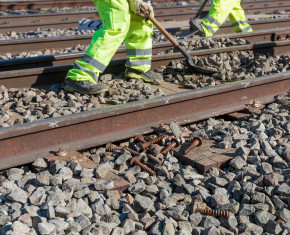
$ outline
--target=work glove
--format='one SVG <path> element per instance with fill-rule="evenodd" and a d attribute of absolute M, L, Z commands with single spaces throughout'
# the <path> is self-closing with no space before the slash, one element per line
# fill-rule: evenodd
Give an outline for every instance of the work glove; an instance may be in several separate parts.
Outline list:
<path fill-rule="evenodd" d="M 130 10 L 139 15 L 145 19 L 148 20 L 149 16 L 151 16 L 153 13 L 153 9 L 150 3 L 150 0 L 149 2 L 145 0 L 129 0 L 129 2 Z"/>

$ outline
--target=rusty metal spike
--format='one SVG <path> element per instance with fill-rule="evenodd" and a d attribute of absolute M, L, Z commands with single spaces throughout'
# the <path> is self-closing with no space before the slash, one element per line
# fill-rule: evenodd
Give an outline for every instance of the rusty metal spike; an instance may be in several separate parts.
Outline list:
<path fill-rule="evenodd" d="M 186 154 L 190 152 L 193 148 L 198 147 L 202 145 L 202 139 L 199 137 L 194 137 L 191 144 L 184 150 L 184 154 Z"/>
<path fill-rule="evenodd" d="M 141 143 L 145 143 L 147 141 L 143 138 L 145 137 L 141 135 L 137 135 L 139 136 L 134 137 L 134 141 L 141 142 Z"/>
<path fill-rule="evenodd" d="M 230 216 L 230 215 L 229 211 L 220 210 L 216 210 L 206 209 L 198 208 L 196 204 L 195 204 L 192 209 L 193 213 L 199 212 L 199 213 L 203 215 L 207 215 L 223 217 L 229 218 Z"/>
<path fill-rule="evenodd" d="M 162 161 L 160 160 L 156 157 L 150 154 L 147 154 L 147 157 L 151 160 L 157 164 L 161 166 L 162 165 Z"/>
<path fill-rule="evenodd" d="M 161 135 L 157 137 L 152 140 L 149 141 L 144 143 L 141 143 L 138 145 L 142 150 L 143 151 L 151 145 L 157 143 L 162 140 L 162 139 L 166 137 L 166 135 Z"/>
<path fill-rule="evenodd" d="M 136 151 L 135 151 L 132 149 L 128 147 L 125 147 L 122 149 L 126 150 L 132 154 L 132 155 L 137 156 L 140 154 Z"/>
<path fill-rule="evenodd" d="M 106 148 L 107 153 L 108 152 L 112 152 L 122 150 L 122 148 L 120 147 L 108 147 L 110 148 Z"/>
<path fill-rule="evenodd" d="M 179 143 L 177 139 L 173 138 L 171 140 L 171 144 L 170 142 L 169 146 L 168 146 L 160 153 L 165 154 L 175 147 L 178 147 L 179 145 Z"/>
<path fill-rule="evenodd" d="M 163 134 L 159 136 L 150 141 L 148 141 L 149 143 L 154 144 L 158 143 L 159 142 L 167 136 Z"/>
<path fill-rule="evenodd" d="M 156 176 L 156 173 L 151 169 L 142 163 L 141 162 L 139 158 L 140 157 L 135 157 L 131 160 L 130 164 L 132 165 L 136 165 L 140 167 L 140 168 L 148 173 L 152 176 Z"/>

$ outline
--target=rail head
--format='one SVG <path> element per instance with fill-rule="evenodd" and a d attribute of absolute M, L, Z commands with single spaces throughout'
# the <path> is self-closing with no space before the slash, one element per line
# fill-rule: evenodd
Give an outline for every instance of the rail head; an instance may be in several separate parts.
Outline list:
<path fill-rule="evenodd" d="M 269 84 L 274 84 L 280 81 L 288 80 L 288 87 L 284 88 L 289 91 L 290 87 L 290 71 L 286 71 L 286 72 L 259 77 L 247 80 L 238 81 L 212 87 L 207 87 L 165 96 L 153 99 L 134 102 L 116 106 L 112 106 L 74 114 L 27 123 L 9 127 L 0 128 L 0 140 L 11 138 L 21 135 L 25 135 L 50 129 L 58 128 L 73 125 L 82 122 L 88 122 L 93 120 L 106 118 L 132 112 L 136 112 L 142 110 L 150 109 L 171 104 L 183 102 L 189 100 L 230 92 L 240 90 L 241 92 L 245 89 L 253 87 L 258 87 L 262 85 Z"/>

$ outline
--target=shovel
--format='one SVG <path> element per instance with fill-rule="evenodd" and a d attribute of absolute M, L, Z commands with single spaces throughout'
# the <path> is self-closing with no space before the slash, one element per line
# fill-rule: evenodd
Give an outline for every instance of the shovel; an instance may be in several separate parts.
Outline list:
<path fill-rule="evenodd" d="M 151 21 L 159 30 L 173 45 L 176 49 L 177 49 L 185 56 L 188 63 L 193 69 L 194 71 L 205 74 L 213 74 L 217 72 L 217 69 L 209 67 L 204 67 L 196 66 L 193 62 L 192 58 L 179 44 L 166 30 L 163 26 L 161 26 L 159 22 L 152 16 L 148 16 Z"/>
<path fill-rule="evenodd" d="M 204 0 L 204 1 L 197 13 L 194 18 L 194 20 L 197 20 L 202 12 L 204 8 L 208 1 L 209 0 Z"/>
<path fill-rule="evenodd" d="M 208 1 L 209 0 L 204 0 L 204 1 L 201 6 L 194 18 L 193 20 L 196 21 L 198 19 L 199 19 L 200 16 L 204 8 Z M 189 33 L 185 36 L 188 38 L 196 34 L 197 31 L 195 31 L 192 29 L 190 29 Z"/>

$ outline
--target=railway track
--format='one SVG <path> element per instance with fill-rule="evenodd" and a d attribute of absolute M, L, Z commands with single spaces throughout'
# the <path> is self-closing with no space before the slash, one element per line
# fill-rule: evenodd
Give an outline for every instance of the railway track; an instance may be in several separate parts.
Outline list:
<path fill-rule="evenodd" d="M 47 65 L 43 67 L 27 69 L 7 71 L 0 72 L 0 83 L 8 88 L 16 88 L 31 87 L 35 86 L 43 88 L 47 88 L 55 83 L 62 83 L 68 70 L 72 68 L 73 63 L 76 58 L 74 54 L 68 54 L 63 57 L 67 62 L 71 61 L 71 64 L 60 65 L 62 61 L 52 62 L 51 67 Z M 276 42 L 269 42 L 231 47 L 212 49 L 208 49 L 198 50 L 190 52 L 191 56 L 206 57 L 211 54 L 220 53 L 226 53 L 234 51 L 247 51 L 251 50 L 257 53 L 268 53 L 274 55 L 282 55 L 290 51 L 290 41 L 280 41 Z M 180 53 L 173 53 L 175 54 L 154 55 L 152 59 L 152 69 L 155 69 L 173 60 L 184 60 L 184 56 Z M 112 71 L 115 73 L 123 72 L 125 68 L 126 58 L 118 59 L 112 60 L 104 73 Z M 39 59 L 37 58 L 33 60 Z"/>
<path fill-rule="evenodd" d="M 8 71 L 33 68 L 55 66 L 66 65 L 73 64 L 75 60 L 81 59 L 85 53 L 81 52 L 82 53 L 74 53 L 42 56 L 36 57 L 17 59 L 6 60 L 0 61 L 0 72 Z M 248 41 L 253 44 L 254 43 L 259 43 L 269 41 L 275 41 L 281 37 L 290 34 L 290 28 L 280 28 L 282 29 L 256 31 L 251 33 L 233 34 L 227 35 L 227 38 L 234 40 L 240 38 Z M 55 48 L 57 40 L 54 39 L 50 41 L 46 40 L 48 44 L 44 44 L 45 40 L 41 39 L 35 40 L 24 40 L 33 43 L 29 46 L 28 44 L 24 44 L 20 51 L 15 52 L 18 53 L 24 51 L 35 50 L 36 46 L 39 42 L 42 46 L 41 48 Z M 161 52 L 165 52 L 169 49 L 172 48 L 172 44 L 168 42 L 161 42 L 153 45 L 153 55 Z M 122 59 L 126 58 L 126 49 L 122 46 L 117 52 L 113 58 L 114 59 Z M 68 45 L 66 42 L 72 42 L 74 37 L 60 37 L 59 40 L 63 40 L 62 48 Z M 84 44 L 89 44 L 91 38 L 87 36 Z M 4 48 L 3 53 L 7 50 L 8 45 L 3 45 L 0 49 Z M 217 40 L 225 36 L 216 36 L 211 39 Z M 189 42 L 195 39 L 188 39 L 186 40 L 180 40 L 179 42 L 185 41 Z M 10 53 L 12 53 L 11 49 L 16 48 L 10 44 L 9 48 L 11 47 Z M 76 42 L 80 43 L 79 41 Z"/>
<path fill-rule="evenodd" d="M 86 11 L 84 12 L 80 11 L 78 12 L 74 12 L 52 13 L 34 14 L 18 15 L 8 15 L 0 17 L 0 25 L 10 24 L 27 23 L 35 23 L 51 21 L 55 20 L 59 21 L 78 20 L 82 18 L 97 19 L 98 15 L 98 11 Z M 243 3 L 243 8 L 244 6 L 246 12 L 251 13 L 258 11 L 261 13 L 267 13 L 271 7 L 272 11 L 279 10 L 287 11 L 287 8 L 290 12 L 290 6 L 288 1 L 267 1 L 265 2 L 247 2 Z M 154 7 L 155 13 L 156 15 L 174 13 L 191 12 L 196 13 L 199 8 L 199 6 L 192 5 L 190 6 L 158 7 Z M 210 5 L 207 5 L 204 9 L 204 15 L 209 11 Z"/>
<path fill-rule="evenodd" d="M 74 115 L 46 120 L 0 129 L 0 158 L 1 164 L 0 169 L 4 169 L 15 166 L 31 162 L 37 158 L 47 156 L 52 151 L 57 151 L 61 145 L 67 149 L 83 149 L 104 144 L 108 142 L 117 141 L 137 135 L 151 132 L 152 126 L 157 126 L 162 122 L 167 123 L 174 119 L 184 124 L 240 110 L 244 108 L 251 100 L 258 100 L 265 104 L 273 101 L 273 97 L 288 90 L 290 86 L 290 71 L 276 75 L 272 75 L 226 85 L 181 93 L 163 97 L 148 101 L 143 101 L 130 104 L 87 112 Z"/>
<path fill-rule="evenodd" d="M 0 169 L 3 169 L 31 162 L 37 158 L 48 155 L 52 151 L 57 151 L 60 146 L 65 148 L 78 150 L 104 144 L 108 142 L 116 141 L 140 134 L 152 132 L 151 126 L 157 126 L 160 122 L 167 123 L 174 119 L 182 124 L 189 123 L 207 118 L 221 115 L 243 109 L 251 100 L 258 100 L 265 104 L 272 101 L 274 96 L 288 91 L 290 87 L 290 70 L 282 73 L 259 77 L 252 79 L 216 86 L 167 95 L 156 99 L 130 103 L 118 106 L 108 107 L 76 114 L 8 127 L 0 129 Z M 0 73 L 1 84 L 10 87 L 45 87 L 62 82 L 67 71 L 72 65 L 57 66 L 4 72 Z M 235 51 L 253 51 L 257 53 L 267 53 L 273 55 L 290 54 L 290 41 L 285 41 L 262 43 L 226 48 L 203 50 L 191 52 L 192 56 L 205 57 L 214 53 L 223 53 Z M 152 67 L 156 68 L 167 64 L 172 60 L 182 60 L 183 56 L 179 53 L 160 55 L 153 56 Z M 121 72 L 124 68 L 125 59 L 113 60 L 106 71 Z"/>
<path fill-rule="evenodd" d="M 126 231 L 148 234 L 157 229 L 173 234 L 177 232 L 186 234 L 210 231 L 240 234 L 250 230 L 259 233 L 287 233 L 289 186 L 286 179 L 289 174 L 289 124 L 290 66 L 290 29 L 289 24 L 282 28 L 257 30 L 251 33 L 226 35 L 228 39 L 244 38 L 252 43 L 245 45 L 190 51 L 193 60 L 206 65 L 211 64 L 220 69 L 218 74 L 210 75 L 193 74 L 186 64 L 177 61 L 185 59 L 180 53 L 153 55 L 152 68 L 158 68 L 166 80 L 155 85 L 133 80 L 127 81 L 119 74 L 107 83 L 109 91 L 103 96 L 73 94 L 60 91 L 64 77 L 74 60 L 82 57 L 82 53 L 4 61 L 0 61 L 0 84 L 12 89 L 0 86 L 0 188 L 1 195 L 0 233 L 38 233 L 44 234 L 80 232 L 95 233 L 120 233 Z M 24 50 L 23 41 L 31 51 L 34 45 L 44 45 L 42 41 L 53 47 L 53 38 L 13 40 L 15 51 Z M 120 48 L 105 73 L 119 73 L 123 71 L 126 57 L 124 48 Z M 178 125 L 192 124 L 182 128 L 182 138 L 172 138 L 174 132 L 169 123 L 174 124 L 173 119 Z M 266 208 L 271 219 L 263 226 L 258 222 L 261 209 Z M 189 43 L 183 36 L 189 27 L 169 29 L 185 43 Z M 154 44 L 153 53 L 163 52 L 172 46 L 167 42 Z M 244 218 L 255 218 L 255 222 L 249 223 L 238 219 L 250 206 L 254 210 Z M 204 215 L 209 215 L 221 225 L 206 228 Z M 124 104 L 107 102 L 112 96 L 130 97 Z M 81 40 L 79 37 L 59 37 L 54 43 L 59 45 L 69 39 Z M 233 177 L 240 188 L 239 193 L 226 186 L 231 184 Z M 207 209 L 200 208 L 196 202 L 205 195 L 210 199 L 203 202 Z M 143 90 L 158 91 L 160 95 L 144 95 Z M 126 218 L 118 214 L 126 208 L 130 210 Z M 154 128 L 153 135 L 136 138 L 124 141 L 129 138 L 152 133 Z M 191 81 L 196 87 L 186 88 L 186 81 Z M 85 42 L 90 42 L 91 35 L 82 36 Z M 135 91 L 142 92 L 140 97 L 131 96 Z M 142 145 L 155 143 L 144 151 Z M 99 77 L 103 83 L 111 76 Z M 211 39 L 220 41 L 223 36 L 216 36 Z M 228 226 L 229 217 L 236 225 Z M 132 217 L 141 218 L 137 225 Z M 197 147 L 188 153 L 189 145 Z M 40 90 L 53 86 L 53 91 Z M 177 145 L 170 151 L 170 142 Z M 220 170 L 212 168 L 226 167 L 230 168 Z M 165 132 L 166 139 L 159 143 Z M 142 137 L 148 142 L 141 145 Z M 194 221 L 198 214 L 201 221 Z M 0 49 L 6 45 L 0 41 Z M 249 113 L 233 113 L 241 110 Z M 33 87 L 38 89 L 17 89 Z M 238 122 L 229 117 L 239 118 Z M 60 0 L 67 3 L 72 0 Z"/>
<path fill-rule="evenodd" d="M 31 10 L 47 8 L 73 7 L 90 6 L 94 6 L 93 1 L 87 0 L 85 0 L 81 2 L 77 2 L 69 0 L 53 1 L 48 2 L 42 1 L 35 1 L 31 0 L 33 1 L 22 1 L 14 2 L 12 3 L 8 1 L 9 2 L 2 1 L 0 4 L 0 11 L 11 10 Z M 288 1 L 286 0 L 281 0 L 275 1 L 271 0 L 269 1 L 263 1 L 259 2 L 256 1 L 242 2 L 242 7 L 244 8 L 249 7 L 253 7 L 258 6 L 263 7 L 276 6 L 287 5 Z M 200 4 L 197 0 L 196 4 L 192 5 L 182 6 L 176 6 L 179 7 L 184 8 L 193 6 L 199 8 Z M 171 2 L 181 2 L 179 1 L 173 1 L 159 0 L 157 1 L 155 0 L 154 3 Z M 211 4 L 207 4 L 205 9 L 209 9 L 210 5 Z"/>
<path fill-rule="evenodd" d="M 58 28 L 63 29 L 67 28 L 76 27 L 78 22 L 82 18 L 86 18 L 98 21 L 100 19 L 98 15 L 97 11 L 89 11 L 85 12 L 77 12 L 55 13 L 34 14 L 20 15 L 0 16 L 0 33 L 4 33 L 12 31 L 25 32 L 39 28 Z M 192 18 L 196 13 L 199 7 L 185 6 L 177 6 L 173 7 L 159 7 L 155 8 L 156 18 L 160 21 L 186 20 Z M 262 6 L 255 6 L 255 2 L 249 2 L 244 9 L 246 13 L 272 13 L 276 11 L 285 11 L 290 10 L 290 3 L 287 4 L 283 1 L 279 3 L 275 3 L 275 1 L 269 1 L 269 3 L 266 3 Z M 201 13 L 201 17 L 205 16 L 208 13 L 209 7 Z"/>
<path fill-rule="evenodd" d="M 92 35 L 80 35 L 76 36 L 51 37 L 47 38 L 24 39 L 14 40 L 4 40 L 0 41 L 0 54 L 4 54 L 8 51 L 13 54 L 17 54 L 22 52 L 26 52 L 39 50 L 43 50 L 43 48 L 49 48 L 60 49 L 68 47 L 72 47 L 78 45 L 78 44 L 85 45 L 90 43 Z M 290 25 L 290 18 L 281 19 L 254 21 L 250 22 L 254 30 L 259 32 L 255 32 L 248 34 L 232 34 L 233 32 L 231 24 L 223 24 L 217 33 L 220 34 L 230 34 L 229 37 L 232 38 L 240 37 L 250 41 L 251 42 L 256 42 L 262 40 L 271 41 L 271 35 L 281 32 L 287 28 L 284 28 Z M 174 35 L 181 38 L 187 34 L 189 27 L 176 27 L 174 28 L 168 28 L 169 32 Z"/>

